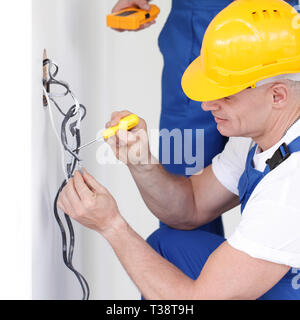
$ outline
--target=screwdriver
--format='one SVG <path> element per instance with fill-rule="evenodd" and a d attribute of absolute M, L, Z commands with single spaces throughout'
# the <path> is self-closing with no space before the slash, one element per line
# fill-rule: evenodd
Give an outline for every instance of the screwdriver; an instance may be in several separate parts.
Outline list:
<path fill-rule="evenodd" d="M 73 151 L 73 152 L 79 150 L 88 146 L 98 141 L 106 140 L 110 137 L 114 136 L 117 132 L 119 130 L 127 130 L 127 131 L 133 128 L 139 123 L 139 119 L 137 115 L 133 114 L 130 115 L 125 117 L 121 119 L 118 125 L 108 128 L 101 132 L 100 137 L 98 137 L 74 150 Z"/>

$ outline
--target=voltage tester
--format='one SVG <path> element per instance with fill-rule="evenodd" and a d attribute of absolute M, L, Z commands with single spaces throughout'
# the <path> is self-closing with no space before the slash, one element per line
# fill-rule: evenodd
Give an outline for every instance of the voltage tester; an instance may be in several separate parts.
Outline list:
<path fill-rule="evenodd" d="M 140 28 L 144 24 L 154 20 L 158 15 L 160 13 L 160 9 L 155 5 L 150 5 L 150 10 L 145 10 L 135 7 L 130 7 L 114 13 L 107 15 L 107 26 L 116 29 L 132 30 L 136 30 Z"/>

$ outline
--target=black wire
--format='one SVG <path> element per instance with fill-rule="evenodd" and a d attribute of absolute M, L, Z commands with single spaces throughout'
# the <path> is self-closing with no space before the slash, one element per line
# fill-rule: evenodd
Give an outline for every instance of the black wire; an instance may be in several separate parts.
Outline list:
<path fill-rule="evenodd" d="M 64 119 L 61 130 L 62 136 L 62 142 L 66 150 L 70 152 L 68 145 L 67 137 L 66 133 L 66 129 L 68 121 L 75 115 L 75 111 L 76 105 L 73 105 L 68 111 L 65 118 Z M 68 215 L 65 214 L 65 219 L 67 223 L 70 235 L 70 244 L 68 256 L 68 261 L 72 261 L 74 245 L 75 243 L 75 239 L 73 227 L 71 221 L 71 220 Z M 77 162 L 79 161 L 77 156 L 78 152 L 77 151 L 76 157 L 73 152 L 71 152 L 74 158 L 73 159 L 73 165 L 68 167 L 68 178 L 71 178 L 76 167 Z M 76 141 L 77 149 L 80 145 L 80 130 L 76 128 L 75 131 L 71 132 L 71 134 L 76 136 Z M 80 121 L 83 120 L 86 114 L 86 108 L 82 105 L 79 106 L 85 111 L 81 117 Z M 81 276 L 82 281 L 87 285 L 87 283 L 85 279 Z M 72 128 L 72 125 L 78 123 L 76 122 L 75 122 L 70 125 L 70 128 Z M 89 291 L 87 294 L 87 299 L 89 295 Z"/>
<path fill-rule="evenodd" d="M 64 149 L 68 152 L 78 161 L 80 161 L 76 153 L 75 153 L 69 148 L 67 138 L 66 130 L 66 126 L 68 122 L 75 114 L 74 115 L 75 107 L 77 106 L 73 105 L 68 111 L 65 117 L 62 122 L 61 127 L 61 139 Z"/>
<path fill-rule="evenodd" d="M 68 166 L 68 178 L 71 178 L 73 174 L 76 167 L 76 165 L 79 160 L 77 156 L 77 153 L 76 155 L 72 152 L 70 152 L 70 148 L 68 146 L 67 136 L 66 132 L 67 124 L 72 117 L 75 116 L 75 111 L 76 105 L 73 105 L 68 111 L 62 123 L 61 130 L 61 136 L 63 145 L 65 149 L 73 155 L 73 165 Z M 73 227 L 70 219 L 68 215 L 64 215 L 69 230 L 70 238 L 70 242 L 68 256 L 68 262 L 72 261 L 75 242 L 75 237 Z M 78 143 L 80 146 L 80 131 L 81 130 L 77 129 L 72 133 L 71 131 L 71 134 L 76 136 L 76 144 L 78 148 Z M 84 118 L 86 114 L 86 110 L 84 106 L 80 105 L 84 108 L 84 113 L 82 116 L 80 120 Z M 86 286 L 88 284 L 87 283 L 84 278 L 80 275 L 80 283 L 82 279 Z M 87 294 L 87 299 L 89 295 L 89 291 Z"/>
<path fill-rule="evenodd" d="M 67 238 L 65 229 L 61 220 L 58 213 L 57 202 L 59 195 L 63 188 L 66 184 L 66 180 L 64 180 L 56 195 L 54 202 L 54 215 L 59 226 L 61 232 L 62 238 L 62 242 L 63 260 L 66 266 L 74 273 L 78 280 L 82 289 L 83 295 L 82 301 L 83 300 L 87 300 L 89 297 L 89 287 L 87 282 L 83 276 L 73 267 L 72 260 L 72 255 L 70 260 L 70 256 L 68 253 L 67 242 Z M 69 248 L 69 252 L 74 250 L 73 249 L 74 241 L 75 240 L 72 240 L 71 244 L 73 244 L 71 248 Z M 72 228 L 71 237 L 74 239 L 74 235 L 73 228 Z M 70 225 L 72 225 L 71 221 L 70 220 Z M 84 283 L 86 287 L 86 289 L 85 290 Z M 86 291 L 87 288 L 87 293 Z"/>
<path fill-rule="evenodd" d="M 75 234 L 71 219 L 68 215 L 64 213 L 64 218 L 67 224 L 69 233 L 69 246 L 68 248 L 66 231 L 58 213 L 57 201 L 60 193 L 67 183 L 66 180 L 64 180 L 56 195 L 54 202 L 54 215 L 60 229 L 62 238 L 62 252 L 64 264 L 74 273 L 80 284 L 83 295 L 82 300 L 88 300 L 90 292 L 88 283 L 81 273 L 78 272 L 74 267 L 72 262 L 75 243 Z M 71 106 L 66 114 L 63 112 L 51 94 L 49 97 L 59 111 L 64 117 L 61 127 L 61 141 L 65 149 L 72 157 L 71 163 L 67 163 L 67 174 L 68 178 L 72 177 L 77 164 L 80 160 L 78 156 L 79 150 L 73 151 L 69 148 L 67 136 L 67 125 L 72 117 L 76 115 L 79 110 L 76 111 L 76 105 Z M 46 78 L 43 82 L 50 90 L 50 83 L 64 87 L 66 90 L 62 96 L 63 97 L 67 96 L 71 92 L 67 83 L 62 81 L 58 81 L 55 77 L 58 73 L 59 69 L 58 66 L 49 59 L 45 59 L 43 62 L 44 66 L 48 64 L 49 66 L 48 70 L 49 78 L 47 81 Z M 75 135 L 76 143 L 76 149 L 79 149 L 81 143 L 80 130 L 76 128 L 77 120 L 69 125 L 69 130 L 74 138 Z M 86 108 L 80 103 L 80 107 L 83 111 L 80 121 L 84 119 L 86 115 Z M 55 67 L 54 72 L 51 72 L 51 66 Z"/>
<path fill-rule="evenodd" d="M 49 79 L 48 80 L 44 79 L 44 80 L 48 86 L 49 91 L 50 89 L 50 84 L 60 85 L 61 86 L 65 88 L 66 90 L 63 95 L 63 96 L 67 96 L 70 92 L 70 90 L 68 85 L 66 82 L 57 80 L 55 77 L 57 74 L 59 69 L 57 65 L 49 59 L 45 59 L 43 62 L 43 66 L 49 65 L 48 70 Z M 55 66 L 55 70 L 52 74 L 51 70 L 51 67 L 54 66 Z"/>
<path fill-rule="evenodd" d="M 51 64 L 55 66 L 56 68 L 55 72 L 52 74 L 51 75 L 53 77 L 55 77 L 57 75 L 58 71 L 58 66 L 53 62 L 49 59 L 47 58 L 48 59 L 44 59 L 43 62 L 43 66 L 46 66 L 47 64 Z M 49 72 L 49 74 L 51 73 L 51 69 Z"/>

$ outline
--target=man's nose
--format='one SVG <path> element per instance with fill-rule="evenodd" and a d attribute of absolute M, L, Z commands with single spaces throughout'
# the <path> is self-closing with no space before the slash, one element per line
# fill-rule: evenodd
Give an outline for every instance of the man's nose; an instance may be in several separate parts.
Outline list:
<path fill-rule="evenodd" d="M 210 101 L 202 102 L 202 109 L 205 111 L 212 111 L 219 110 L 220 108 L 220 101 L 218 100 L 212 100 L 214 101 Z"/>

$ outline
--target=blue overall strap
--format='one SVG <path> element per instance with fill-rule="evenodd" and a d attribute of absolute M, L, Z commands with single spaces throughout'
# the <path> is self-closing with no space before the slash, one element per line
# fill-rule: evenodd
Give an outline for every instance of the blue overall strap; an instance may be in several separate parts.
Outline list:
<path fill-rule="evenodd" d="M 254 189 L 259 182 L 262 178 L 263 177 L 263 173 L 257 170 L 254 170 L 252 165 L 252 161 L 254 156 L 257 145 L 255 145 L 249 152 L 247 157 L 245 169 L 243 173 L 240 178 L 238 186 L 240 202 L 241 204 L 241 212 L 243 212 L 244 208 Z"/>
<path fill-rule="evenodd" d="M 253 166 L 253 159 L 257 145 L 254 146 L 250 151 L 247 158 L 245 169 L 243 173 L 240 178 L 238 186 L 240 200 L 241 206 L 241 213 L 242 213 L 252 193 L 258 184 L 268 173 L 274 169 L 289 157 L 292 153 L 300 151 L 300 136 L 295 139 L 288 145 L 284 143 L 276 150 L 272 157 L 266 161 L 267 164 L 264 172 L 256 170 Z"/>

